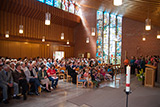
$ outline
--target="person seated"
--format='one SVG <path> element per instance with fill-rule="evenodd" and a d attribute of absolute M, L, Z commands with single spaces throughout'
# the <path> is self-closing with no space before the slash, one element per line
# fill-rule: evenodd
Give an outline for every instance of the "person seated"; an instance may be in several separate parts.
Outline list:
<path fill-rule="evenodd" d="M 98 87 L 100 82 L 96 80 L 96 71 L 94 69 L 92 72 L 91 79 L 94 84 L 95 82 L 95 86 Z"/>
<path fill-rule="evenodd" d="M 90 70 L 86 68 L 85 70 L 84 77 L 88 82 L 89 71 Z"/>
<path fill-rule="evenodd" d="M 3 94 L 3 101 L 6 105 L 7 104 L 9 103 L 8 98 L 8 86 L 9 88 L 14 87 L 14 93 L 13 98 L 18 99 L 20 99 L 20 96 L 18 96 L 19 92 L 18 88 L 18 84 L 13 81 L 12 72 L 11 73 L 9 65 L 4 65 L 3 70 L 0 71 L 0 87 L 2 88 Z"/>
<path fill-rule="evenodd" d="M 87 81 L 89 85 L 89 87 L 92 83 L 92 81 L 91 74 L 89 74 L 88 79 L 88 81 Z"/>
<path fill-rule="evenodd" d="M 64 65 L 61 65 L 60 69 L 60 73 L 65 73 L 66 68 L 65 67 Z"/>
<path fill-rule="evenodd" d="M 18 83 L 19 87 L 22 87 L 22 90 L 23 100 L 26 100 L 27 98 L 26 93 L 28 90 L 28 86 L 26 78 L 26 76 L 23 70 L 21 70 L 21 68 L 20 63 L 17 63 L 15 67 L 16 68 L 14 72 L 13 73 L 13 78 L 16 83 Z"/>
<path fill-rule="evenodd" d="M 48 78 L 51 82 L 52 80 L 52 85 L 51 89 L 56 89 L 57 87 L 58 81 L 58 77 L 56 76 L 56 72 L 54 66 L 55 65 L 51 65 L 49 69 L 47 70 Z"/>
<path fill-rule="evenodd" d="M 46 66 L 44 65 L 42 65 L 41 69 L 38 73 L 38 77 L 42 85 L 46 85 L 46 90 L 47 92 L 51 92 L 48 87 L 49 87 L 49 79 L 47 77 Z"/>
<path fill-rule="evenodd" d="M 109 67 L 108 65 L 108 74 L 110 74 L 112 76 L 112 80 L 113 80 L 113 76 L 114 76 L 113 72 L 110 65 Z M 108 76 L 109 76 L 110 75 L 108 75 Z"/>
<path fill-rule="evenodd" d="M 83 82 L 83 87 L 85 87 L 87 82 L 87 80 L 85 79 L 82 71 L 80 71 L 78 75 L 78 82 Z"/>
<path fill-rule="evenodd" d="M 14 72 L 15 70 L 15 65 L 17 65 L 13 62 L 10 63 L 10 68 L 11 72 Z"/>
<path fill-rule="evenodd" d="M 50 59 L 48 59 L 47 65 L 47 69 L 49 69 L 50 68 L 52 64 L 52 60 Z"/>
<path fill-rule="evenodd" d="M 39 95 L 38 90 L 39 85 L 42 89 L 45 89 L 40 83 L 38 79 L 37 73 L 36 73 L 35 69 L 33 69 L 32 65 L 29 65 L 29 69 L 26 71 L 25 72 L 25 73 L 28 83 L 33 84 L 31 86 L 31 90 L 35 92 L 36 95 Z"/>

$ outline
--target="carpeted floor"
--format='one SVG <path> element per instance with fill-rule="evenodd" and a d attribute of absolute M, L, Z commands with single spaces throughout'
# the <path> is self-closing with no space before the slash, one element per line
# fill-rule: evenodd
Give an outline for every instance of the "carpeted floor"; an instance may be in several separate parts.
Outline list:
<path fill-rule="evenodd" d="M 124 87 L 118 88 L 113 88 L 106 87 L 99 89 L 90 91 L 86 93 L 75 98 L 69 99 L 68 101 L 75 104 L 79 106 L 84 104 L 93 107 L 125 107 L 126 105 L 126 94 L 124 92 Z M 129 107 L 160 107 L 160 88 L 151 88 L 140 86 L 142 87 L 139 87 L 135 88 L 133 92 L 129 95 Z"/>

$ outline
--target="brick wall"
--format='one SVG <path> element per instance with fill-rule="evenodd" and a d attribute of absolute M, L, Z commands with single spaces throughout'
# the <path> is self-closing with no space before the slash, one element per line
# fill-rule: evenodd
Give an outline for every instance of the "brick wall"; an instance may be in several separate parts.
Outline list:
<path fill-rule="evenodd" d="M 125 50 L 127 53 L 128 58 L 130 58 L 132 56 L 149 55 L 160 55 L 160 40 L 157 39 L 157 30 L 160 30 L 160 27 L 152 26 L 152 27 L 151 31 L 145 31 L 144 26 L 146 25 L 142 22 L 136 21 L 126 18 L 123 18 L 122 27 L 122 32 L 123 36 L 122 40 L 122 62 L 125 58 Z M 142 41 L 143 33 L 146 33 L 146 41 Z"/>
<path fill-rule="evenodd" d="M 93 9 L 82 7 L 82 10 L 81 23 L 77 26 L 76 27 L 74 30 L 74 44 L 75 42 L 74 53 L 75 57 L 78 57 L 78 54 L 86 54 L 86 52 L 90 53 L 91 57 L 94 58 L 96 57 L 96 41 L 97 37 L 96 36 L 92 37 L 91 34 L 91 28 L 94 27 L 96 28 L 96 11 L 97 10 Z M 90 41 L 87 45 L 86 41 L 86 38 L 89 37 Z"/>

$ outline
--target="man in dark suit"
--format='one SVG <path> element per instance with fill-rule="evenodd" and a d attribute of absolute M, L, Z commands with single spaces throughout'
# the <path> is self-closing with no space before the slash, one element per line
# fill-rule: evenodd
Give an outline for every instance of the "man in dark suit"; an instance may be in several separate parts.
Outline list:
<path fill-rule="evenodd" d="M 14 87 L 14 93 L 13 98 L 17 99 L 21 99 L 19 98 L 21 97 L 17 96 L 19 92 L 18 84 L 14 82 L 13 83 L 12 71 L 11 73 L 9 65 L 4 65 L 3 68 L 4 69 L 0 71 L 0 87 L 2 88 L 3 92 L 3 101 L 5 104 L 9 103 L 7 99 L 8 99 L 8 92 L 7 94 L 8 90 L 8 87 Z"/>
<path fill-rule="evenodd" d="M 76 84 L 76 80 L 77 74 L 75 71 L 76 67 L 72 68 L 72 62 L 70 62 L 68 68 L 67 66 L 68 74 L 69 75 L 72 77 L 72 83 Z"/>

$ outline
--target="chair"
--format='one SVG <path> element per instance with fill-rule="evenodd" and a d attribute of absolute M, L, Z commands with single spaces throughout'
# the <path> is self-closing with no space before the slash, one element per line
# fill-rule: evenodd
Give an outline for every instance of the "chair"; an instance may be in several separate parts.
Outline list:
<path fill-rule="evenodd" d="M 82 84 L 82 88 L 83 86 L 83 82 L 79 82 L 78 79 L 78 74 L 77 77 L 77 86 L 78 88 L 78 84 Z"/>
<path fill-rule="evenodd" d="M 59 80 L 61 76 L 62 78 L 63 76 L 63 82 L 65 78 L 65 74 L 61 73 L 59 68 L 58 71 Z"/>
<path fill-rule="evenodd" d="M 92 81 L 89 81 L 87 85 L 89 87 L 93 88 L 93 84 L 94 85 Z M 89 83 L 91 83 L 90 87 L 89 84 Z"/>
<path fill-rule="evenodd" d="M 68 74 L 68 69 L 66 73 L 67 81 L 67 83 L 69 79 L 70 80 L 72 81 L 72 77 L 69 75 Z"/>

